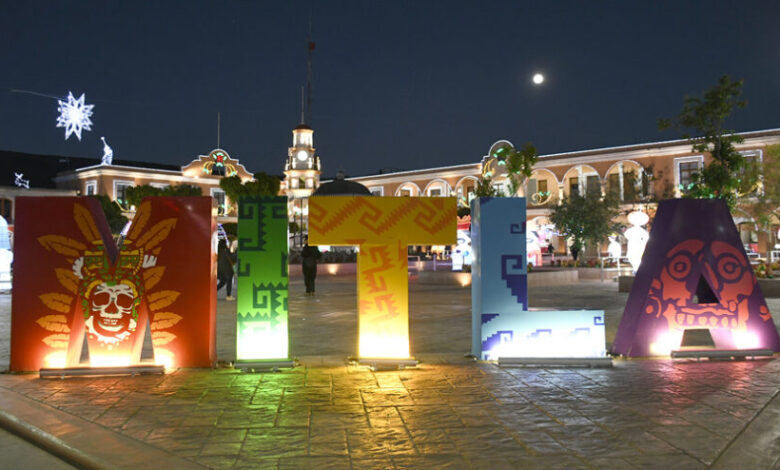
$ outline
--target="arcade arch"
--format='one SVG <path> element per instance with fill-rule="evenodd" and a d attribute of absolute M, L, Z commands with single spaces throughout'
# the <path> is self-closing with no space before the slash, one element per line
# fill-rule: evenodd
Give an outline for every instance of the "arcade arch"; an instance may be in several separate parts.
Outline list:
<path fill-rule="evenodd" d="M 422 191 L 420 189 L 418 185 L 412 182 L 405 182 L 399 186 L 396 190 L 394 195 L 397 197 L 400 196 L 404 196 L 417 197 L 422 195 Z"/>
<path fill-rule="evenodd" d="M 540 206 L 558 201 L 558 182 L 557 178 L 553 172 L 547 169 L 535 169 L 527 180 L 525 186 L 525 193 L 528 206 Z"/>
<path fill-rule="evenodd" d="M 588 193 L 594 193 L 602 196 L 602 180 L 598 173 L 592 166 L 583 164 L 570 168 L 563 177 L 564 187 L 564 195 L 569 196 L 572 194 L 577 194 L 584 195 Z"/>
<path fill-rule="evenodd" d="M 448 183 L 445 180 L 437 178 L 430 181 L 425 187 L 423 194 L 424 196 L 435 197 L 446 197 L 451 195 L 452 189 Z"/>
<path fill-rule="evenodd" d="M 619 196 L 620 201 L 630 202 L 634 202 L 641 199 L 647 194 L 648 188 L 648 182 L 647 175 L 643 166 L 637 162 L 630 160 L 622 160 L 614 163 L 607 171 L 605 176 L 606 186 L 606 192 L 612 192 Z"/>

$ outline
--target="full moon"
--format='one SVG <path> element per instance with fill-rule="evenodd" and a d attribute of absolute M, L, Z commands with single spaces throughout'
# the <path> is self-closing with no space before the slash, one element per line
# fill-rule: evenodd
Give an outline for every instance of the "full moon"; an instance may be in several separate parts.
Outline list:
<path fill-rule="evenodd" d="M 532 79 L 534 84 L 540 85 L 539 84 L 543 83 L 544 79 L 544 76 L 540 73 L 535 73 Z"/>

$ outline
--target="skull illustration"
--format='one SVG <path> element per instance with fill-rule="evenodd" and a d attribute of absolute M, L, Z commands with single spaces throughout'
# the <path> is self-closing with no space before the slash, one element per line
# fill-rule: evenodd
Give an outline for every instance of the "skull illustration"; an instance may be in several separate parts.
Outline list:
<path fill-rule="evenodd" d="M 660 275 L 652 281 L 649 298 L 644 313 L 658 317 L 663 316 L 667 321 L 669 329 L 681 331 L 687 328 L 714 328 L 735 331 L 746 331 L 751 310 L 757 310 L 762 321 L 767 321 L 769 316 L 765 305 L 750 308 L 758 303 L 759 298 L 755 289 L 756 280 L 745 256 L 734 247 L 724 242 L 716 241 L 709 243 L 692 239 L 679 243 L 666 254 L 667 261 Z M 697 302 L 695 298 L 701 277 L 705 280 L 715 298 L 700 297 Z"/>
<path fill-rule="evenodd" d="M 90 311 L 86 323 L 87 330 L 91 335 L 95 335 L 100 342 L 108 344 L 119 343 L 127 338 L 135 331 L 137 314 L 136 308 L 140 300 L 136 288 L 129 281 L 124 281 L 118 284 L 110 285 L 105 282 L 99 283 L 89 295 Z"/>

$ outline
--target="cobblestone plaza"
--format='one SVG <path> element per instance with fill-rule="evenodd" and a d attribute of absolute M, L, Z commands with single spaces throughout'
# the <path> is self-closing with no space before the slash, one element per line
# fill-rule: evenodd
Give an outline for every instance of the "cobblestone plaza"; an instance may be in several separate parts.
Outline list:
<path fill-rule="evenodd" d="M 243 373 L 224 366 L 215 370 L 179 369 L 162 376 L 40 379 L 37 374 L 0 375 L 0 408 L 5 426 L 15 419 L 18 426 L 37 429 L 70 450 L 74 463 L 107 464 L 126 468 L 478 468 L 777 468 L 780 456 L 780 397 L 780 364 L 775 360 L 728 362 L 693 362 L 664 359 L 616 360 L 613 368 L 595 369 L 544 368 L 503 368 L 491 363 L 474 363 L 464 357 L 470 346 L 470 290 L 453 286 L 410 284 L 411 348 L 421 363 L 416 369 L 377 372 L 346 364 L 346 358 L 355 353 L 357 332 L 354 277 L 320 279 L 317 297 L 305 297 L 300 281 L 290 282 L 291 350 L 303 365 L 288 371 L 261 374 Z M 535 307 L 594 308 L 606 310 L 607 341 L 612 342 L 627 295 L 618 293 L 614 282 L 581 282 L 574 285 L 530 289 L 530 304 Z M 225 364 L 235 359 L 235 302 L 218 301 L 218 356 Z M 8 362 L 10 296 L 2 296 L 0 361 Z M 770 309 L 777 313 L 780 302 L 768 298 Z"/>

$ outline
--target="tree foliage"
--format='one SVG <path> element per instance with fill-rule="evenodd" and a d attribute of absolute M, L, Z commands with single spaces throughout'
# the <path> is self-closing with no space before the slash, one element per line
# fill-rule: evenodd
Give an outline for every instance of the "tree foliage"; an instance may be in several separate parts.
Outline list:
<path fill-rule="evenodd" d="M 739 193 L 747 198 L 744 204 L 740 205 L 740 209 L 747 213 L 754 220 L 756 230 L 767 234 L 770 248 L 772 237 L 773 213 L 780 205 L 780 144 L 768 146 L 762 160 L 753 160 L 746 163 L 743 173 L 747 175 L 743 180 Z M 758 184 L 751 185 L 748 183 L 754 179 L 758 180 Z"/>
<path fill-rule="evenodd" d="M 110 228 L 111 232 L 115 235 L 120 233 L 129 220 L 126 217 L 122 215 L 122 210 L 119 205 L 111 201 L 110 197 L 103 195 L 92 195 L 88 197 L 96 198 L 100 202 L 102 209 Z"/>
<path fill-rule="evenodd" d="M 475 197 L 512 197 L 517 195 L 519 189 L 528 177 L 532 174 L 533 166 L 538 161 L 538 156 L 535 148 L 531 143 L 527 143 L 519 150 L 509 145 L 500 147 L 494 152 L 492 156 L 495 160 L 497 166 L 505 166 L 509 182 L 508 194 L 506 194 L 498 188 L 493 185 L 492 179 L 494 175 L 490 172 L 483 175 L 475 189 Z"/>
<path fill-rule="evenodd" d="M 619 199 L 613 194 L 608 194 L 603 198 L 593 192 L 589 192 L 584 196 L 574 193 L 564 199 L 560 205 L 553 207 L 550 220 L 563 235 L 571 239 L 578 250 L 582 251 L 586 244 L 599 244 L 610 234 L 616 231 L 617 227 L 611 220 L 618 215 Z"/>
<path fill-rule="evenodd" d="M 501 195 L 496 187 L 492 183 L 491 177 L 487 176 L 483 176 L 477 183 L 474 193 L 475 197 L 496 197 Z"/>
<path fill-rule="evenodd" d="M 224 190 L 227 197 L 232 201 L 238 201 L 240 196 L 256 195 L 263 196 L 275 196 L 279 194 L 280 186 L 280 179 L 274 176 L 266 174 L 265 172 L 259 172 L 254 174 L 254 179 L 245 183 L 236 175 L 229 177 L 222 178 L 220 181 L 220 187 Z"/>
<path fill-rule="evenodd" d="M 527 143 L 519 150 L 513 147 L 501 147 L 496 152 L 497 158 L 502 152 L 508 174 L 510 195 L 514 197 L 524 182 L 532 173 L 533 169 L 533 165 L 537 162 L 538 158 L 535 147 L 530 143 Z"/>
<path fill-rule="evenodd" d="M 131 187 L 126 190 L 126 201 L 129 206 L 139 206 L 141 202 L 145 197 L 156 196 L 202 196 L 202 190 L 200 186 L 185 184 L 171 185 L 163 188 L 155 187 L 148 185 L 143 185 Z"/>
<path fill-rule="evenodd" d="M 683 131 L 682 136 L 692 144 L 693 151 L 698 153 L 709 152 L 713 160 L 699 173 L 694 175 L 693 181 L 688 187 L 680 189 L 686 197 L 701 198 L 720 198 L 726 200 L 730 207 L 734 208 L 740 187 L 745 185 L 743 178 L 747 176 L 742 170 L 744 166 L 744 157 L 734 148 L 734 144 L 741 143 L 743 138 L 725 127 L 725 122 L 734 110 L 745 106 L 746 102 L 740 99 L 743 81 L 733 81 L 727 76 L 723 76 L 715 86 L 706 91 L 702 97 L 685 97 L 681 113 L 675 119 L 659 119 L 659 129 L 675 128 Z M 689 129 L 694 132 L 695 136 L 690 135 Z"/>

